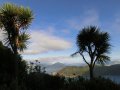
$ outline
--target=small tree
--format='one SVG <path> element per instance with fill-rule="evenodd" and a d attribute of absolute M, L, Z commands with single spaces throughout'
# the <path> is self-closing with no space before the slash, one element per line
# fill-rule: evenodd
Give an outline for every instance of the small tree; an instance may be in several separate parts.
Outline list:
<path fill-rule="evenodd" d="M 32 21 L 33 17 L 32 11 L 28 8 L 23 8 L 25 7 L 14 5 L 16 4 L 6 3 L 8 4 L 4 4 L 1 8 L 0 6 L 0 27 L 5 31 L 7 36 L 6 41 L 6 42 L 11 48 L 14 53 L 15 54 L 17 55 L 18 54 L 18 50 L 23 51 L 23 49 L 27 48 L 26 47 L 26 43 L 29 38 L 29 36 L 30 35 L 26 34 L 25 30 L 28 28 Z"/>
<path fill-rule="evenodd" d="M 107 56 L 107 54 L 109 51 L 110 47 L 109 41 L 110 39 L 108 38 L 110 38 L 108 33 L 106 32 L 100 32 L 99 28 L 98 28 L 94 26 L 88 26 L 90 27 L 86 27 L 81 30 L 77 36 L 77 41 L 78 51 L 71 55 L 73 56 L 77 54 L 80 54 L 82 57 L 84 61 L 89 67 L 90 75 L 90 79 L 93 79 L 94 78 L 93 73 L 94 67 L 96 63 L 103 64 L 110 60 L 110 57 Z M 90 59 L 89 61 L 85 56 L 87 55 Z"/>

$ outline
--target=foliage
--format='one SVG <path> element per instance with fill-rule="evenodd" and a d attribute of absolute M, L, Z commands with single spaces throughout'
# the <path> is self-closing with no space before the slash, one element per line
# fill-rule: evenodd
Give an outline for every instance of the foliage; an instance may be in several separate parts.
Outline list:
<path fill-rule="evenodd" d="M 26 83 L 28 90 L 58 90 L 63 87 L 64 83 L 64 78 L 62 77 L 56 76 L 52 76 L 47 74 L 34 72 L 32 73 L 30 73 L 27 77 Z"/>
<path fill-rule="evenodd" d="M 74 78 L 72 78 L 68 79 L 68 81 L 65 86 L 64 89 L 61 90 L 119 90 L 120 89 L 119 85 L 116 84 L 111 81 L 112 80 L 101 78 L 102 77 L 92 79 L 92 80 L 85 79 L 81 77 L 76 78 L 78 79 Z"/>

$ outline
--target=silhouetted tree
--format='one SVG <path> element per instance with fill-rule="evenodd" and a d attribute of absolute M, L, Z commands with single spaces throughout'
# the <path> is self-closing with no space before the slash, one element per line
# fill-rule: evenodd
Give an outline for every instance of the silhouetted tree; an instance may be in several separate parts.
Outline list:
<path fill-rule="evenodd" d="M 103 64 L 111 59 L 110 58 L 110 57 L 107 56 L 107 52 L 108 53 L 110 48 L 109 39 L 110 38 L 108 33 L 106 32 L 100 32 L 99 28 L 98 28 L 94 26 L 88 26 L 90 27 L 86 27 L 81 30 L 77 36 L 77 41 L 78 51 L 73 54 L 72 56 L 77 55 L 75 54 L 80 54 L 85 62 L 89 67 L 90 75 L 90 79 L 93 79 L 94 78 L 93 73 L 94 67 L 96 63 Z M 89 60 L 85 57 L 87 57 L 88 54 L 88 57 L 91 59 Z"/>
<path fill-rule="evenodd" d="M 33 16 L 32 11 L 28 8 L 23 8 L 25 7 L 14 5 L 16 4 L 6 3 L 8 4 L 4 4 L 1 8 L 0 6 L 0 25 L 2 29 L 3 30 L 5 31 L 7 38 L 5 40 L 6 42 L 5 43 L 6 45 L 7 43 L 8 47 L 9 45 L 15 55 L 17 60 L 15 62 L 16 64 L 16 68 L 15 66 L 16 72 L 16 83 L 18 80 L 18 64 L 17 59 L 18 61 L 19 59 L 18 49 L 19 51 L 23 51 L 27 46 L 26 46 L 28 38 L 29 40 L 29 36 L 28 33 L 27 35 L 25 31 L 29 26 L 30 25 L 33 18 Z M 17 87 L 16 90 L 18 89 Z"/>

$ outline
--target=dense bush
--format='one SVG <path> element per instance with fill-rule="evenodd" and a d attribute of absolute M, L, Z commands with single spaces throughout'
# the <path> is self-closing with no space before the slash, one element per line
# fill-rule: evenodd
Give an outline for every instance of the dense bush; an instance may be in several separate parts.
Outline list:
<path fill-rule="evenodd" d="M 116 84 L 111 81 L 112 80 L 102 78 L 98 77 L 100 78 L 96 78 L 92 80 L 89 80 L 82 77 L 74 78 L 66 78 L 58 76 L 52 76 L 45 74 L 32 73 L 28 75 L 27 82 L 26 81 L 27 87 L 28 89 L 26 90 L 120 90 L 120 89 L 119 85 Z"/>
<path fill-rule="evenodd" d="M 64 89 L 61 90 L 120 90 L 120 89 L 119 85 L 116 84 L 111 81 L 111 80 L 99 77 L 100 78 L 94 78 L 93 80 L 89 80 L 82 77 L 78 77 L 76 80 L 76 78 L 68 79 L 68 80 L 64 88 Z"/>
<path fill-rule="evenodd" d="M 0 44 L 0 90 L 16 90 L 14 89 L 17 83 L 16 78 L 15 80 L 16 74 L 16 60 L 18 63 L 18 67 L 17 65 L 18 69 L 18 73 L 17 71 L 18 75 L 18 87 L 21 87 L 22 84 L 25 80 L 25 78 L 27 74 L 27 66 L 25 62 L 26 61 L 23 61 L 20 55 L 17 55 L 17 56 L 14 54 L 13 53 L 10 48 L 9 48 L 5 46 L 4 47 L 1 41 Z"/>
<path fill-rule="evenodd" d="M 26 83 L 28 90 L 58 90 L 64 86 L 64 78 L 57 76 L 51 76 L 47 74 L 39 73 L 35 73 L 37 72 L 33 73 L 30 73 L 27 78 Z"/>
<path fill-rule="evenodd" d="M 14 80 L 15 74 L 15 56 L 10 49 L 2 45 L 1 41 L 0 44 L 0 90 L 2 90 L 2 88 L 10 87 Z"/>

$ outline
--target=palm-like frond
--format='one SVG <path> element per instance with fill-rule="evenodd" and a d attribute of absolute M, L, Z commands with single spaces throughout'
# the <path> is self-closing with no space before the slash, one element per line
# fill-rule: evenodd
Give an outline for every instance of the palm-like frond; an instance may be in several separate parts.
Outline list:
<path fill-rule="evenodd" d="M 18 13 L 18 7 L 17 9 L 16 5 L 11 4 L 7 3 L 8 4 L 4 4 L 0 9 L 0 21 L 2 26 L 3 26 L 5 31 L 10 32 L 8 33 L 12 32 L 13 26 L 13 24 Z"/>
<path fill-rule="evenodd" d="M 28 8 L 23 8 L 25 7 L 14 5 L 16 4 L 6 3 L 8 4 L 4 4 L 0 9 L 0 27 L 3 27 L 4 29 L 4 31 L 6 31 L 8 37 L 4 40 L 6 40 L 6 44 L 9 45 L 11 45 L 11 48 L 16 52 L 15 48 L 17 47 L 17 49 L 20 49 L 18 50 L 23 51 L 24 48 L 26 48 L 26 43 L 29 38 L 27 37 L 30 35 L 25 34 L 25 32 L 21 34 L 20 32 L 24 32 L 19 30 L 27 29 L 31 23 L 33 18 L 33 14 L 31 10 Z M 19 45 L 18 43 L 19 41 Z"/>
<path fill-rule="evenodd" d="M 82 29 L 79 33 L 77 37 L 77 42 L 76 42 L 79 49 L 79 52 L 85 52 L 89 53 L 90 59 L 92 56 L 93 61 L 92 62 L 94 61 L 95 57 L 99 56 L 99 58 L 97 58 L 99 63 L 100 61 L 101 63 L 101 64 L 105 62 L 106 62 L 107 58 L 109 61 L 109 57 L 105 55 L 107 54 L 105 53 L 109 53 L 110 47 L 111 46 L 109 42 L 110 38 L 109 39 L 109 34 L 106 32 L 100 32 L 100 29 L 98 27 L 94 26 L 88 26 L 90 27 L 86 27 Z"/>
<path fill-rule="evenodd" d="M 97 48 L 99 54 L 108 53 L 109 53 L 110 47 L 111 45 L 109 43 L 109 37 L 108 33 L 100 33 L 99 38 L 95 43 L 95 45 Z"/>
<path fill-rule="evenodd" d="M 14 16 L 18 14 L 18 7 L 16 5 L 8 3 L 4 4 L 0 9 L 0 14 L 4 16 L 6 15 L 7 16 Z"/>
<path fill-rule="evenodd" d="M 23 28 L 27 29 L 31 22 L 33 18 L 33 14 L 31 10 L 29 8 L 25 8 L 21 6 L 20 9 L 20 14 L 19 19 L 21 27 L 21 28 L 25 29 Z"/>
<path fill-rule="evenodd" d="M 83 28 L 79 33 L 77 37 L 77 45 L 80 49 L 81 50 L 85 51 L 87 49 L 86 46 L 94 44 L 95 41 L 97 40 L 99 32 L 99 28 L 98 28 L 94 26 L 90 26 L 86 28 Z"/>
<path fill-rule="evenodd" d="M 109 60 L 110 62 L 110 57 L 109 57 L 105 55 L 100 55 L 97 61 L 98 64 L 102 64 L 103 65 L 107 63 Z"/>
<path fill-rule="evenodd" d="M 28 41 L 30 38 L 29 34 L 26 34 L 25 32 L 23 33 L 18 37 L 19 39 L 18 38 L 19 43 L 17 44 L 19 44 L 18 48 L 21 52 L 22 51 L 27 48 Z"/>

